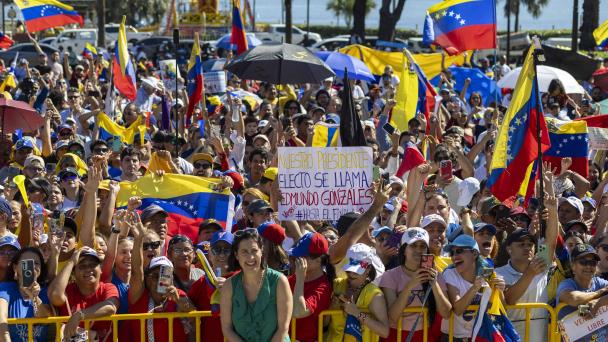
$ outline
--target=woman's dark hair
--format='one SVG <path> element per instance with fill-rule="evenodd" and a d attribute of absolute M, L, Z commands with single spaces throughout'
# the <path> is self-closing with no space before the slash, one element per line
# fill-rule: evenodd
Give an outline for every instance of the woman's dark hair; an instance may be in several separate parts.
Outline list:
<path fill-rule="evenodd" d="M 278 271 L 284 271 L 288 270 L 289 258 L 286 252 L 281 245 L 278 245 L 271 241 L 263 238 L 264 243 L 264 247 L 263 260 L 265 260 L 265 264 L 269 265 Z"/>
<path fill-rule="evenodd" d="M 547 93 L 548 93 L 550 97 L 554 90 L 559 90 L 559 95 L 563 95 L 566 94 L 565 88 L 561 81 L 558 79 L 552 79 L 549 85 Z"/>
<path fill-rule="evenodd" d="M 436 309 L 436 301 L 434 295 L 430 295 L 427 300 L 429 313 L 430 323 L 432 323 L 435 317 Z M 407 244 L 402 244 L 399 249 L 398 256 L 399 265 L 405 265 L 406 260 L 405 251 L 406 247 L 407 249 Z M 431 290 L 429 288 L 430 284 L 428 282 L 421 284 L 424 292 Z M 428 246 L 427 249 L 428 251 Z"/>
<path fill-rule="evenodd" d="M 480 92 L 476 91 L 473 91 L 470 96 L 468 101 L 469 105 L 472 105 L 472 100 L 473 96 L 478 96 L 480 100 L 480 104 L 483 105 L 483 98 Z"/>
<path fill-rule="evenodd" d="M 332 286 L 333 287 L 334 280 L 336 279 L 336 271 L 334 266 L 330 261 L 329 255 L 327 254 L 323 254 L 321 255 L 310 255 L 310 257 L 314 259 L 317 258 L 321 258 L 321 267 L 324 272 L 325 273 L 331 287 Z"/>
<path fill-rule="evenodd" d="M 187 236 L 178 234 L 172 237 L 168 244 L 167 253 L 167 255 L 170 255 L 170 252 L 175 244 L 183 242 L 189 243 L 192 247 L 194 247 L 191 240 Z M 182 290 L 188 293 L 188 289 L 174 272 L 173 278 L 175 287 Z"/>
<path fill-rule="evenodd" d="M 40 274 L 36 281 L 40 286 L 42 288 L 46 287 L 47 279 L 47 267 L 42 254 L 39 248 L 35 247 L 25 247 L 18 251 L 13 257 L 11 261 L 11 265 L 6 272 L 5 281 L 18 281 L 15 278 L 16 274 L 15 274 L 12 266 L 17 264 L 20 258 L 27 252 L 31 252 L 37 255 L 40 261 Z"/>
<path fill-rule="evenodd" d="M 296 114 L 301 112 L 301 107 L 298 101 L 293 99 L 289 99 L 291 100 L 286 101 L 283 107 L 283 113 L 287 114 L 288 112 L 289 114 L 289 110 L 288 110 L 291 105 L 295 103 L 298 107 L 298 111 Z"/>
<path fill-rule="evenodd" d="M 249 228 L 244 230 L 238 231 L 235 234 L 234 240 L 232 246 L 232 250 L 228 260 L 228 271 L 232 272 L 241 270 L 241 267 L 236 257 L 240 243 L 245 240 L 252 239 L 258 246 L 262 251 L 264 255 L 264 244 L 262 238 L 259 234 L 255 228 Z M 262 268 L 266 268 L 266 265 L 264 261 L 264 256 L 262 256 L 261 265 Z"/>

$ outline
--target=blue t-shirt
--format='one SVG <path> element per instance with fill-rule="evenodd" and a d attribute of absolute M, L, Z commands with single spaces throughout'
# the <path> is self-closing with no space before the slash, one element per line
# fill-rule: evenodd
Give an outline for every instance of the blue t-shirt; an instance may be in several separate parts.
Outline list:
<path fill-rule="evenodd" d="M 9 281 L 7 282 L 0 282 L 0 297 L 8 302 L 8 318 L 34 318 L 34 309 L 31 301 L 23 299 L 19 291 L 17 282 L 13 281 Z M 27 325 L 9 325 L 9 332 L 12 341 L 28 341 L 28 332 Z M 48 325 L 34 325 L 34 330 L 33 335 L 35 341 L 46 341 L 47 337 Z M 49 304 L 49 301 L 46 288 L 42 288 L 40 292 L 39 297 L 42 301 L 43 304 Z"/>
<path fill-rule="evenodd" d="M 117 277 L 113 270 L 112 275 L 111 283 L 116 286 L 119 294 L 119 305 L 120 305 L 118 309 L 117 314 L 124 314 L 128 313 L 128 306 L 129 304 L 128 299 L 128 295 L 129 283 L 123 283 L 121 279 Z"/>
<path fill-rule="evenodd" d="M 608 281 L 598 277 L 594 276 L 592 280 L 591 287 L 586 289 L 580 287 L 573 278 L 569 278 L 565 280 L 560 283 L 557 289 L 556 296 L 556 301 L 559 301 L 560 296 L 563 291 L 568 291 L 593 292 L 608 286 Z M 569 306 L 565 306 L 558 314 L 558 319 L 561 319 L 567 315 L 578 310 L 578 307 Z"/>

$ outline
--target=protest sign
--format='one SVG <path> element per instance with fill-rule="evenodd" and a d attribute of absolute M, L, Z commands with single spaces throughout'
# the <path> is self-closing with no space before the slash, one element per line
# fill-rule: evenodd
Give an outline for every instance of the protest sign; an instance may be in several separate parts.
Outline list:
<path fill-rule="evenodd" d="M 349 212 L 361 212 L 367 210 L 373 201 L 372 183 L 373 179 L 373 156 L 371 147 L 332 147 L 326 148 L 304 147 L 279 147 L 278 159 L 279 163 L 277 180 L 282 194 L 282 199 L 279 203 L 279 219 L 284 220 L 336 220 L 342 215 Z"/>
<path fill-rule="evenodd" d="M 167 60 L 163 60 L 159 61 L 160 70 L 163 83 L 166 89 L 175 89 L 176 83 L 176 74 L 179 79 L 180 76 L 179 71 L 176 67 L 177 63 L 175 59 L 169 59 Z"/>
<path fill-rule="evenodd" d="M 563 338 L 567 342 L 605 341 L 608 340 L 608 306 L 601 306 L 595 316 L 591 318 L 580 316 L 578 311 L 571 313 L 558 322 L 559 328 Z"/>
<path fill-rule="evenodd" d="M 204 73 L 204 86 L 206 94 L 211 94 L 226 93 L 226 76 L 224 71 L 213 71 Z"/>

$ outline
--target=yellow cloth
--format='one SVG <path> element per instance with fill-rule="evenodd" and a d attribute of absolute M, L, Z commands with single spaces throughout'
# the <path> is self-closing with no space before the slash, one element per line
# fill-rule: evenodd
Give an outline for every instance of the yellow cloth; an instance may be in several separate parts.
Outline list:
<path fill-rule="evenodd" d="M 285 85 L 277 85 L 276 87 L 278 92 L 284 91 L 287 95 L 276 97 L 272 103 L 273 105 L 277 105 L 278 103 L 279 111 L 282 112 L 283 108 L 286 102 L 290 100 L 297 100 L 297 96 L 293 88 L 289 85 L 283 86 Z"/>
<path fill-rule="evenodd" d="M 437 256 L 434 257 L 435 266 L 439 273 L 441 273 L 451 264 L 452 264 L 451 258 L 447 257 Z"/>
<path fill-rule="evenodd" d="M 61 164 L 62 166 L 63 160 L 67 158 L 65 157 L 70 157 L 75 161 L 76 165 L 76 170 L 80 176 L 82 176 L 87 173 L 88 169 L 87 165 L 78 155 L 71 153 L 65 153 L 57 164 L 55 168 L 55 174 L 57 175 L 61 169 Z"/>
<path fill-rule="evenodd" d="M 391 124 L 402 132 L 406 132 L 408 129 L 408 122 L 417 114 L 419 87 L 419 81 L 417 72 L 415 70 L 416 66 L 402 53 L 402 60 L 401 67 L 396 70 L 401 70 L 399 75 L 400 83 L 398 84 L 395 96 L 396 105 L 391 116 Z"/>
<path fill-rule="evenodd" d="M 12 88 L 16 88 L 17 87 L 15 82 L 14 75 L 11 73 L 9 73 L 6 77 L 4 81 L 0 85 L 0 92 L 4 92 L 7 86 Z"/>
<path fill-rule="evenodd" d="M 353 56 L 363 61 L 374 75 L 383 75 L 385 66 L 389 65 L 393 67 L 395 73 L 399 73 L 402 69 L 403 62 L 402 58 L 403 52 L 388 52 L 377 50 L 360 45 L 349 45 L 339 50 L 339 52 Z M 428 54 L 412 54 L 414 59 L 429 80 L 440 74 L 442 70 L 442 55 L 439 53 L 432 53 Z M 443 65 L 446 69 L 454 64 L 460 66 L 466 62 L 470 62 L 471 53 L 455 55 L 456 56 L 446 56 Z"/>
<path fill-rule="evenodd" d="M 341 315 L 332 315 L 328 333 L 328 337 L 327 341 L 334 342 L 342 342 L 344 335 L 344 327 L 346 320 L 346 314 Z M 380 288 L 372 283 L 368 283 L 362 290 L 356 302 L 358 308 L 363 309 L 368 309 L 374 297 L 383 294 Z M 348 278 L 335 278 L 333 288 L 335 296 L 346 293 L 348 283 Z M 366 325 L 362 325 L 362 342 L 377 342 L 380 338 L 372 332 Z"/>
<path fill-rule="evenodd" d="M 133 144 L 134 137 L 139 131 L 139 126 L 145 124 L 142 121 L 142 117 L 140 114 L 137 118 L 130 126 L 126 128 L 119 125 L 103 112 L 100 112 L 97 116 L 97 120 L 99 127 L 104 129 L 109 133 L 115 136 L 118 136 L 123 143 L 129 144 Z"/>
<path fill-rule="evenodd" d="M 156 152 L 153 152 L 148 166 L 148 173 L 153 173 L 159 170 L 165 171 L 167 173 L 171 173 L 172 171 L 168 161 L 159 158 Z"/>

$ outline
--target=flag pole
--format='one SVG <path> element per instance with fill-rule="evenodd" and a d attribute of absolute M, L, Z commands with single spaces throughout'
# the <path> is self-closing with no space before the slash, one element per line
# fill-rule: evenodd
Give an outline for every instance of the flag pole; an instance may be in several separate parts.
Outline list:
<path fill-rule="evenodd" d="M 530 48 L 534 49 L 533 57 L 534 57 L 533 63 L 534 67 L 534 82 L 536 94 L 535 93 L 536 100 L 535 107 L 537 113 L 536 117 L 537 153 L 538 157 L 537 161 L 538 165 L 537 166 L 540 182 L 539 187 L 539 219 L 540 225 L 539 238 L 545 235 L 546 223 L 542 217 L 542 213 L 545 208 L 544 203 L 544 192 L 545 194 L 544 186 L 543 161 L 543 155 L 542 146 L 541 120 L 543 120 L 543 112 L 542 103 L 538 95 L 539 87 L 538 89 L 537 64 L 540 62 L 545 62 L 545 55 L 539 40 L 537 36 L 533 36 L 533 44 Z"/>

